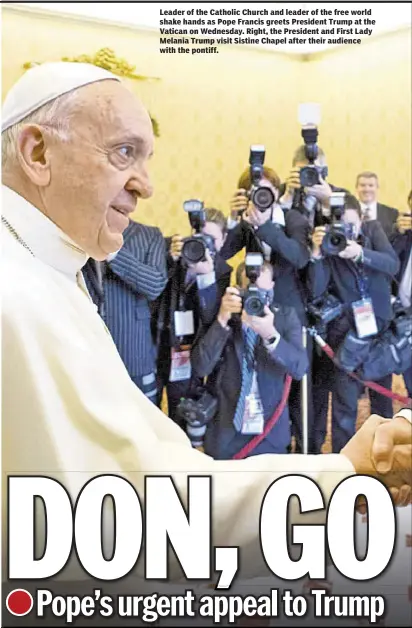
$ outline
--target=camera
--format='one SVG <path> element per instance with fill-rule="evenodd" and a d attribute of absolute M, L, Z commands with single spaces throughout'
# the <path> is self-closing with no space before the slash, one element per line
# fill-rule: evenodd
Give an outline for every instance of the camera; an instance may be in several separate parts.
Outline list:
<path fill-rule="evenodd" d="M 260 145 L 253 145 L 250 149 L 249 163 L 250 165 L 250 176 L 252 184 L 248 193 L 248 197 L 257 209 L 262 213 L 269 209 L 275 202 L 275 196 L 273 192 L 269 187 L 261 186 L 260 183 L 263 177 L 263 168 L 265 157 L 265 147 Z"/>
<path fill-rule="evenodd" d="M 208 249 L 213 258 L 216 252 L 214 241 L 211 236 L 201 233 L 201 229 L 204 227 L 206 220 L 204 205 L 200 200 L 193 199 L 183 202 L 183 209 L 189 214 L 190 225 L 195 232 L 193 236 L 188 237 L 183 240 L 182 253 L 181 253 L 183 261 L 187 264 L 194 264 L 206 260 L 206 252 Z"/>
<path fill-rule="evenodd" d="M 345 305 L 340 302 L 333 294 L 327 294 L 316 299 L 307 305 L 307 311 L 315 326 L 325 329 L 328 324 L 343 315 L 345 311 Z"/>
<path fill-rule="evenodd" d="M 258 253 L 247 253 L 245 261 L 245 271 L 250 283 L 246 290 L 239 290 L 242 301 L 243 308 L 248 315 L 263 317 L 264 315 L 264 309 L 267 304 L 267 298 L 266 291 L 260 289 L 256 286 L 256 282 L 260 274 L 263 263 L 263 256 Z"/>
<path fill-rule="evenodd" d="M 318 156 L 318 146 L 317 142 L 318 136 L 318 124 L 320 120 L 320 110 L 319 105 L 312 103 L 306 103 L 299 106 L 298 117 L 302 127 L 301 133 L 305 147 L 305 155 L 309 165 L 300 169 L 300 183 L 302 187 L 311 187 L 321 183 L 320 178 L 325 179 L 328 174 L 328 170 L 326 166 L 322 167 L 318 166 L 314 163 Z"/>
<path fill-rule="evenodd" d="M 336 256 L 347 247 L 348 241 L 354 239 L 354 226 L 351 224 L 347 224 L 341 220 L 344 212 L 345 193 L 337 192 L 333 192 L 330 199 L 331 211 L 331 215 L 330 219 L 331 223 L 327 228 L 327 232 L 321 245 L 321 250 L 324 255 L 329 256 Z"/>
<path fill-rule="evenodd" d="M 179 420 L 186 423 L 186 431 L 193 447 L 199 447 L 203 446 L 204 439 L 204 435 L 206 431 L 207 425 L 216 415 L 218 403 L 217 399 L 205 390 L 199 388 L 193 398 L 182 398 L 179 403 L 176 410 L 176 415 Z"/>

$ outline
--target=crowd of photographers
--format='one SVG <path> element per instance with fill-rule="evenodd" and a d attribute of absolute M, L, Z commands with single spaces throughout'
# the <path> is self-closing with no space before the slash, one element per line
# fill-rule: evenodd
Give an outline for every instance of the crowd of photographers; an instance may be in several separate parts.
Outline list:
<path fill-rule="evenodd" d="M 317 133 L 311 128 L 303 135 L 305 144 L 296 151 L 288 179 L 283 184 L 274 170 L 264 165 L 265 147 L 251 147 L 249 165 L 239 180 L 227 215 L 196 200 L 184 202 L 193 234 L 164 238 L 158 229 L 133 223 L 126 230 L 123 249 L 103 264 L 89 261 L 84 271 L 89 290 L 113 336 L 132 379 L 158 405 L 166 394 L 169 417 L 188 433 L 192 444 L 218 460 L 264 453 L 290 452 L 293 435 L 295 452 L 320 453 L 326 435 L 329 400 L 332 408 L 332 451 L 338 453 L 356 431 L 358 400 L 368 392 L 372 413 L 392 417 L 392 374 L 403 374 L 408 396 L 412 397 L 411 260 L 412 238 L 412 192 L 400 212 L 377 201 L 378 177 L 370 171 L 357 175 L 356 195 L 329 183 L 325 155 L 317 145 Z M 244 260 L 235 270 L 226 262 L 244 250 Z"/>

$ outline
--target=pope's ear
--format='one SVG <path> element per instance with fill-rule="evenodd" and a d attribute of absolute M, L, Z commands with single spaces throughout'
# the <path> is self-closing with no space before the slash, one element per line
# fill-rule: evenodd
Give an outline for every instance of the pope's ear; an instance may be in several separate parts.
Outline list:
<path fill-rule="evenodd" d="M 47 186 L 50 181 L 50 150 L 48 150 L 48 138 L 44 131 L 40 126 L 34 125 L 25 125 L 19 133 L 17 143 L 17 155 L 21 167 L 32 183 L 38 186 Z"/>

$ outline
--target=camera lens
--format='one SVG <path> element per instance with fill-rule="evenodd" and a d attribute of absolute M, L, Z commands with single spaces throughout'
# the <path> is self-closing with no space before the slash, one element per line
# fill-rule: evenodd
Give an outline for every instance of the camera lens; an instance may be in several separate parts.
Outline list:
<path fill-rule="evenodd" d="M 346 235 L 340 231 L 334 230 L 326 234 L 321 247 L 323 251 L 326 255 L 337 255 L 346 248 L 347 242 Z"/>
<path fill-rule="evenodd" d="M 273 193 L 271 189 L 267 187 L 260 187 L 255 190 L 253 194 L 252 201 L 256 208 L 261 211 L 265 211 L 271 207 L 275 203 L 275 198 Z"/>
<path fill-rule="evenodd" d="M 340 240 L 341 242 L 341 237 L 336 234 L 332 234 L 330 238 L 330 241 L 333 246 L 339 246 Z"/>
<path fill-rule="evenodd" d="M 182 249 L 182 257 L 186 262 L 191 264 L 195 264 L 205 259 L 206 247 L 204 243 L 201 239 L 195 238 L 190 238 L 184 242 Z"/>
<path fill-rule="evenodd" d="M 245 300 L 244 307 L 246 313 L 252 316 L 262 316 L 264 311 L 264 305 L 259 297 L 255 296 L 250 296 Z"/>
<path fill-rule="evenodd" d="M 203 446 L 204 437 L 206 430 L 206 425 L 199 426 L 195 426 L 188 424 L 186 430 L 187 430 L 187 434 L 190 440 L 193 447 L 199 447 Z"/>
<path fill-rule="evenodd" d="M 315 185 L 319 184 L 319 179 L 317 170 L 313 167 L 303 167 L 300 172 L 300 182 L 303 187 L 311 187 Z"/>

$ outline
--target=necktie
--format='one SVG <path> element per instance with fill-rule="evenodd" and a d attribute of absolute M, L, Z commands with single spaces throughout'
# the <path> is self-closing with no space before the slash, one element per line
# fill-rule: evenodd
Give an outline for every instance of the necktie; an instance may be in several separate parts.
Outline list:
<path fill-rule="evenodd" d="M 241 388 L 233 422 L 237 432 L 241 432 L 245 408 L 246 398 L 249 394 L 252 386 L 254 370 L 254 356 L 258 335 L 249 327 L 243 331 L 243 348 L 242 371 L 242 379 Z"/>
<path fill-rule="evenodd" d="M 370 211 L 370 207 L 368 206 L 366 206 L 363 211 L 363 220 L 366 222 L 370 220 L 371 213 Z"/>

